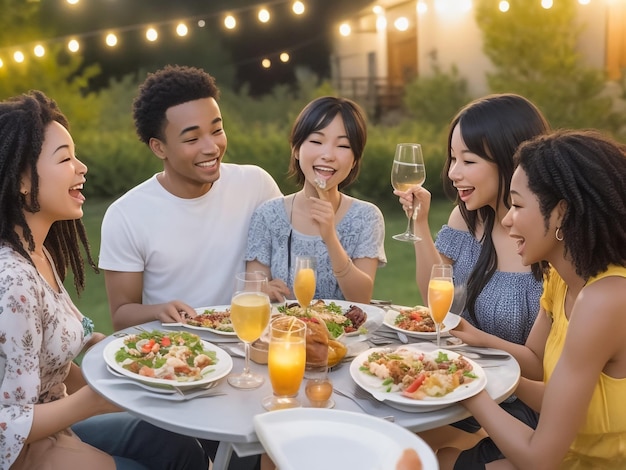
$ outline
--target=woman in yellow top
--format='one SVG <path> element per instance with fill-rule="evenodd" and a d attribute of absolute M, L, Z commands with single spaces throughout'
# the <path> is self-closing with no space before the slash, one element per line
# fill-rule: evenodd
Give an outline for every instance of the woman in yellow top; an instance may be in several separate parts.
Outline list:
<path fill-rule="evenodd" d="M 533 430 L 502 410 L 484 391 L 462 403 L 478 420 L 508 460 L 474 468 L 571 469 L 626 469 L 626 277 L 626 147 L 592 131 L 561 131 L 551 135 L 538 137 L 520 146 L 516 154 L 517 167 L 511 182 L 512 207 L 502 222 L 517 243 L 517 251 L 525 265 L 541 261 L 545 266 L 545 280 L 540 312 L 524 347 L 481 335 L 482 344 L 508 349 L 528 368 L 543 367 L 543 382 L 522 378 L 515 394 L 540 413 L 538 427 Z M 459 332 L 458 336 L 469 339 L 470 332 Z"/>

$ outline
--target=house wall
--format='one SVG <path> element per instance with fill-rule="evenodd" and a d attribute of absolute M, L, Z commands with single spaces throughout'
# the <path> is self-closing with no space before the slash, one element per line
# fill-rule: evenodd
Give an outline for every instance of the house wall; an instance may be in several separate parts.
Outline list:
<path fill-rule="evenodd" d="M 436 5 L 441 5 L 446 3 L 433 0 L 424 0 L 428 7 L 426 12 L 416 14 L 418 39 L 418 76 L 428 76 L 432 70 L 432 56 L 436 55 L 437 63 L 447 72 L 452 64 L 456 65 L 462 77 L 467 79 L 470 92 L 474 97 L 488 93 L 486 73 L 494 68 L 482 51 L 483 44 L 481 32 L 474 19 L 474 9 L 461 7 L 472 4 L 466 0 L 456 0 L 447 4 L 455 8 L 438 9 Z M 352 36 L 344 37 L 337 34 L 333 42 L 334 46 L 331 61 L 331 70 L 333 79 L 342 78 L 341 82 L 336 81 L 335 86 L 341 91 L 340 83 L 345 85 L 347 78 L 361 77 L 368 78 L 368 53 L 374 52 L 376 56 L 376 72 L 378 78 L 387 78 L 386 50 L 387 44 L 385 30 L 376 31 L 376 16 L 372 11 L 374 4 L 360 12 L 355 12 Z M 606 64 L 606 26 L 607 8 L 604 3 L 593 2 L 588 5 L 581 5 L 577 3 L 579 24 L 583 29 L 580 35 L 578 47 L 585 63 L 596 68 L 603 69 Z"/>
<path fill-rule="evenodd" d="M 453 64 L 457 66 L 461 76 L 467 79 L 470 92 L 473 96 L 479 96 L 487 93 L 486 72 L 494 68 L 482 51 L 483 44 L 480 30 L 474 19 L 474 11 L 470 9 L 447 9 L 437 10 L 434 5 L 435 1 L 427 2 L 429 7 L 427 12 L 418 15 L 418 34 L 419 76 L 428 76 L 432 71 L 432 61 L 429 56 L 436 55 L 437 61 L 443 71 L 448 71 Z"/>

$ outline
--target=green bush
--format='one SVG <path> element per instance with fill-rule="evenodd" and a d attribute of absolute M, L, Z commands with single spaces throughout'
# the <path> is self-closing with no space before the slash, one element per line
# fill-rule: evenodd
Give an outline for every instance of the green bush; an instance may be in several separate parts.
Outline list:
<path fill-rule="evenodd" d="M 467 80 L 461 77 L 456 66 L 451 66 L 449 73 L 443 72 L 437 62 L 435 57 L 432 57 L 432 74 L 427 76 L 417 78 L 406 85 L 404 92 L 404 102 L 405 108 L 412 118 L 421 123 L 428 123 L 435 126 L 443 126 L 447 124 L 463 105 L 468 103 L 471 99 L 469 94 Z"/>

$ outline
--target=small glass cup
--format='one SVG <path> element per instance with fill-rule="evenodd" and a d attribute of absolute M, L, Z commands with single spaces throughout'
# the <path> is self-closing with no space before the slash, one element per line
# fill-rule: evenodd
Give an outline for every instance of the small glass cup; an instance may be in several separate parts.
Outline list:
<path fill-rule="evenodd" d="M 309 401 L 311 407 L 320 408 L 333 408 L 335 404 L 334 400 L 332 399 L 333 387 L 332 383 L 328 375 L 328 367 L 324 365 L 320 366 L 307 366 L 305 373 L 306 384 L 305 387 L 305 393 Z"/>
<path fill-rule="evenodd" d="M 270 338 L 268 352 L 268 372 L 274 395 L 266 397 L 262 400 L 262 406 L 268 410 L 272 410 L 297 407 L 302 406 L 297 397 L 303 379 L 306 361 L 306 323 L 297 318 L 290 316 L 281 316 L 273 320 L 270 324 Z"/>

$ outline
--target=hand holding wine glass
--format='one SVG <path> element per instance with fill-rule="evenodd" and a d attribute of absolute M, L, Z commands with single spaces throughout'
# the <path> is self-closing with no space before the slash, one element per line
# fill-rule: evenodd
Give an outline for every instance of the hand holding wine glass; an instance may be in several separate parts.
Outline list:
<path fill-rule="evenodd" d="M 420 186 L 424 183 L 426 175 L 424 161 L 420 144 L 412 143 L 401 143 L 397 145 L 391 172 L 391 183 L 394 189 L 400 191 L 407 191 L 413 187 Z M 412 212 L 409 217 L 407 228 L 404 233 L 392 236 L 396 240 L 410 242 L 420 241 L 422 239 L 413 233 L 413 224 L 419 209 L 419 203 L 414 202 Z"/>
<path fill-rule="evenodd" d="M 451 265 L 447 264 L 436 264 L 432 267 L 428 290 L 428 305 L 430 310 L 430 314 L 435 324 L 436 334 L 437 348 L 440 348 L 440 334 L 441 326 L 451 307 L 454 296 L 453 269 Z"/>
<path fill-rule="evenodd" d="M 263 384 L 264 380 L 262 376 L 249 371 L 250 344 L 259 338 L 269 323 L 270 313 L 270 301 L 267 291 L 267 278 L 263 273 L 257 272 L 248 273 L 244 272 L 236 274 L 236 287 L 232 298 L 230 314 L 233 327 L 239 339 L 243 340 L 245 347 L 245 365 L 242 373 L 228 376 L 228 383 L 236 388 L 247 389 L 256 388 Z"/>

